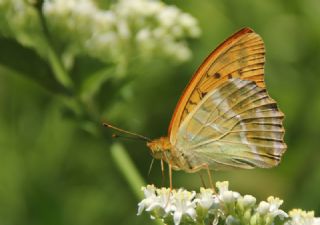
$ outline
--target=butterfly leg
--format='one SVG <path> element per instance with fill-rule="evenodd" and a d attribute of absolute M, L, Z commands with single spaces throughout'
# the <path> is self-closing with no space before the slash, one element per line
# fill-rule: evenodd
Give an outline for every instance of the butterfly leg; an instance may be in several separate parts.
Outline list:
<path fill-rule="evenodd" d="M 148 177 L 149 177 L 151 172 L 154 161 L 154 159 L 153 157 L 149 167 L 148 173 Z"/>
<path fill-rule="evenodd" d="M 172 164 L 171 160 L 168 159 L 166 154 L 164 152 L 163 154 L 163 158 L 165 158 L 168 163 L 169 175 L 170 190 L 171 193 L 172 187 Z M 163 163 L 162 161 L 164 160 L 161 160 L 162 164 Z"/>
<path fill-rule="evenodd" d="M 162 186 L 164 186 L 165 179 L 164 166 L 163 160 L 161 158 L 161 165 L 162 179 Z"/>
<path fill-rule="evenodd" d="M 170 191 L 168 197 L 167 203 L 166 204 L 166 208 L 169 203 L 171 194 L 172 194 L 172 167 L 170 161 L 168 164 L 169 174 Z"/>
<path fill-rule="evenodd" d="M 211 174 L 210 169 L 208 165 L 209 164 L 204 164 L 204 168 L 205 167 L 207 171 L 210 184 L 212 189 L 214 193 L 216 193 L 215 190 L 213 183 Z"/>
<path fill-rule="evenodd" d="M 203 164 L 192 168 L 191 170 L 190 168 L 191 173 L 192 171 L 194 172 L 199 171 L 201 169 L 206 169 L 208 176 L 210 185 L 214 193 L 216 193 L 213 183 L 211 174 L 210 169 L 208 164 Z"/>
<path fill-rule="evenodd" d="M 206 184 L 205 183 L 202 175 L 200 171 L 199 173 L 199 177 L 200 175 L 201 182 L 204 188 L 206 188 Z"/>
<path fill-rule="evenodd" d="M 170 162 L 168 163 L 169 167 L 169 177 L 170 189 L 170 193 L 172 189 L 172 167 Z"/>

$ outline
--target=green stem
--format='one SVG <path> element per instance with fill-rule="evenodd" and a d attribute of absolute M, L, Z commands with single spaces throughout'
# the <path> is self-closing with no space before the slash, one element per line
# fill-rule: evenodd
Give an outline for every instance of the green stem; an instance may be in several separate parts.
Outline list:
<path fill-rule="evenodd" d="M 143 179 L 140 175 L 133 163 L 128 154 L 122 145 L 118 143 L 116 143 L 111 146 L 111 152 L 113 159 L 121 172 L 126 179 L 130 186 L 136 197 L 140 200 L 144 198 L 143 194 L 141 190 L 141 187 L 145 185 L 145 183 Z"/>
<path fill-rule="evenodd" d="M 136 197 L 140 200 L 144 198 L 144 197 L 140 187 L 145 186 L 145 183 L 143 179 L 134 165 L 128 154 L 123 146 L 119 143 L 116 143 L 111 146 L 111 154 L 114 161 L 115 161 L 118 168 L 126 179 L 130 186 Z M 160 225 L 164 225 L 162 221 L 158 219 L 156 219 L 155 221 L 154 219 L 154 224 Z"/>
<path fill-rule="evenodd" d="M 43 1 L 41 1 L 36 7 L 39 16 L 40 22 L 42 28 L 44 33 L 45 41 L 47 42 L 48 54 L 48 60 L 54 75 L 58 82 L 60 82 L 62 85 L 70 90 L 73 88 L 73 83 L 69 75 L 63 65 L 60 59 L 60 58 L 55 50 L 50 34 L 49 30 L 47 26 L 46 19 L 43 13 L 42 7 L 43 3 Z"/>

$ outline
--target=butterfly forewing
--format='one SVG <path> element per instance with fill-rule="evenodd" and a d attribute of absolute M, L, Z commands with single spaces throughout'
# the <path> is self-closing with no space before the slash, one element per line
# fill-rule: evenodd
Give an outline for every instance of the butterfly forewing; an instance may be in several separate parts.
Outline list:
<path fill-rule="evenodd" d="M 188 164 L 189 169 L 207 165 L 212 169 L 222 169 L 226 167 L 250 168 L 257 167 L 272 167 L 279 163 L 282 155 L 287 148 L 283 141 L 284 131 L 282 124 L 284 115 L 278 108 L 276 103 L 268 94 L 265 88 L 264 77 L 265 50 L 263 41 L 260 36 L 248 28 L 244 28 L 230 37 L 211 53 L 197 71 L 189 83 L 178 103 L 169 127 L 169 136 L 171 144 L 183 154 Z"/>
<path fill-rule="evenodd" d="M 269 97 L 264 89 L 258 86 L 255 82 L 234 78 L 229 80 L 222 85 L 207 94 L 195 108 L 184 120 L 178 130 L 176 146 L 183 151 L 183 153 L 193 167 L 196 167 L 202 164 L 208 164 L 211 169 L 222 169 L 228 167 L 253 168 L 254 167 L 271 167 L 278 164 L 287 146 L 283 141 L 284 130 L 282 126 L 283 113 L 278 109 L 274 100 Z"/>
<path fill-rule="evenodd" d="M 169 127 L 169 135 L 171 143 L 175 144 L 177 130 L 186 117 L 206 95 L 208 93 L 230 79 L 239 77 L 243 79 L 255 81 L 259 87 L 265 87 L 263 75 L 264 71 L 264 55 L 265 53 L 264 44 L 260 36 L 248 28 L 244 28 L 233 35 L 220 45 L 217 49 L 212 52 L 200 67 L 193 77 L 183 94 L 178 103 Z"/>

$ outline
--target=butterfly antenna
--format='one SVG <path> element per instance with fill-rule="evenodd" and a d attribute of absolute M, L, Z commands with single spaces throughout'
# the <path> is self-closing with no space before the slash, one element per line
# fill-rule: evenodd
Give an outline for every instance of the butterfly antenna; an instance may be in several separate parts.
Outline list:
<path fill-rule="evenodd" d="M 141 140 L 141 139 L 134 136 L 127 136 L 120 134 L 112 134 L 112 136 L 110 137 L 115 138 L 119 138 L 129 140 Z"/>
<path fill-rule="evenodd" d="M 111 129 L 115 130 L 122 133 L 128 134 L 141 140 L 146 141 L 151 141 L 151 139 L 142 135 L 136 133 L 130 132 L 114 126 L 108 123 L 103 123 L 103 127 L 104 126 Z M 120 137 L 119 135 L 113 134 L 115 135 L 111 135 L 114 137 Z"/>

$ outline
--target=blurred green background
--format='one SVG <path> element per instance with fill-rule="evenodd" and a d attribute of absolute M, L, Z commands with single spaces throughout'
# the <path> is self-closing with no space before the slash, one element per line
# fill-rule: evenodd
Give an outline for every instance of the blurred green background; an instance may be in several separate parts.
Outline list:
<path fill-rule="evenodd" d="M 261 201 L 272 194 L 285 200 L 283 209 L 300 208 L 315 211 L 318 217 L 320 213 L 320 63 L 320 4 L 318 0 L 291 1 L 281 0 L 258 1 L 254 0 L 201 0 L 181 0 L 157 2 L 150 4 L 146 0 L 132 1 L 92 1 L 58 0 L 45 2 L 21 0 L 0 0 L 0 224 L 14 225 L 19 224 L 75 224 L 79 225 L 118 224 L 151 224 L 147 216 L 136 216 L 138 199 L 118 168 L 118 164 L 111 158 L 110 145 L 121 141 L 146 183 L 161 185 L 160 163 L 156 162 L 149 176 L 148 171 L 151 158 L 144 142 L 111 139 L 112 132 L 100 126 L 103 119 L 121 127 L 154 138 L 165 135 L 177 100 L 191 76 L 203 60 L 217 45 L 234 32 L 245 26 L 251 27 L 264 38 L 266 48 L 266 81 L 270 95 L 275 99 L 286 116 L 285 120 L 287 151 L 280 166 L 272 169 L 238 170 L 226 172 L 213 172 L 214 180 L 228 180 L 232 190 L 254 195 Z M 174 186 L 197 190 L 201 184 L 199 175 L 174 172 Z M 149 30 L 155 31 L 151 36 Z"/>

